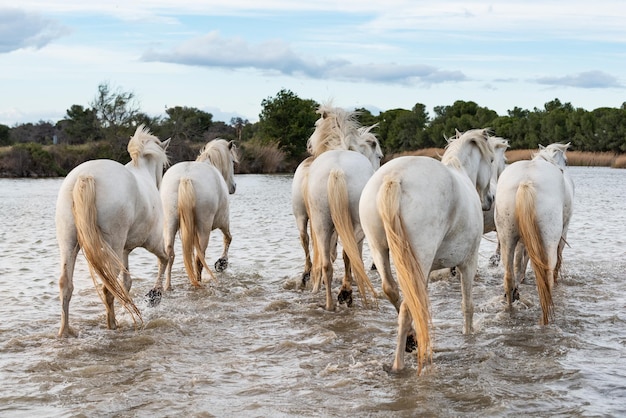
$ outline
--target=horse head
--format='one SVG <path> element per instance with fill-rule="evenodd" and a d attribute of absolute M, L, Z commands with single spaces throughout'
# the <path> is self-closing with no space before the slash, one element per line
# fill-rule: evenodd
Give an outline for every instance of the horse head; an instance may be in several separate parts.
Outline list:
<path fill-rule="evenodd" d="M 475 186 L 480 197 L 482 208 L 485 212 L 490 209 L 494 198 L 491 188 L 492 167 L 494 160 L 494 150 L 492 145 L 489 140 L 489 133 L 488 129 L 474 129 L 465 132 L 459 135 L 458 130 L 454 137 L 450 138 L 447 146 L 441 161 L 446 165 L 458 168 L 465 172 Z"/>
<path fill-rule="evenodd" d="M 361 153 L 369 159 L 375 171 L 380 167 L 380 163 L 383 155 L 378 139 L 375 134 L 371 132 L 372 129 L 378 126 L 378 124 L 367 127 L 362 127 L 358 128 L 359 136 L 352 136 L 352 140 L 349 146 L 349 149 Z"/>
<path fill-rule="evenodd" d="M 359 125 L 356 119 L 358 112 L 349 112 L 341 108 L 333 107 L 328 103 L 319 107 L 317 111 L 320 117 L 315 124 L 315 130 L 307 142 L 307 149 L 310 154 L 316 157 L 325 151 L 337 149 L 350 149 L 350 145 L 353 141 L 353 137 L 359 136 Z"/>
<path fill-rule="evenodd" d="M 571 143 L 564 144 L 558 143 L 554 143 L 545 147 L 541 145 L 539 147 L 539 152 L 534 155 L 532 159 L 543 159 L 556 165 L 562 169 L 567 166 L 567 158 L 565 154 Z"/>
<path fill-rule="evenodd" d="M 509 144 L 508 140 L 499 137 L 491 136 L 488 139 L 494 151 L 494 158 L 492 168 L 492 176 L 491 181 L 496 182 L 502 172 L 505 168 L 507 160 L 505 154 L 506 150 L 509 148 Z"/>
<path fill-rule="evenodd" d="M 130 139 L 127 148 L 132 160 L 126 166 L 132 165 L 133 167 L 146 169 L 151 177 L 155 180 L 158 189 L 162 179 L 164 169 L 169 163 L 168 157 L 166 152 L 170 142 L 171 138 L 161 142 L 158 137 L 154 136 L 144 124 L 140 124 L 137 128 L 134 135 Z"/>
<path fill-rule="evenodd" d="M 210 141 L 204 146 L 196 160 L 200 162 L 205 161 L 209 162 L 218 169 L 228 186 L 229 194 L 234 194 L 236 190 L 236 183 L 234 175 L 234 165 L 239 162 L 239 157 L 237 148 L 233 141 L 229 141 L 219 138 Z"/>

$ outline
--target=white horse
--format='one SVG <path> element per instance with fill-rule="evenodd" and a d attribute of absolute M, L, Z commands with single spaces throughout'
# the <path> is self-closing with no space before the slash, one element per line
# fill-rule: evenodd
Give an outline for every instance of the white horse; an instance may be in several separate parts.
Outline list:
<path fill-rule="evenodd" d="M 215 139 L 206 144 L 195 161 L 179 162 L 167 170 L 164 176 L 160 192 L 165 215 L 164 239 L 168 260 L 166 272 L 165 290 L 171 290 L 171 272 L 175 256 L 174 247 L 176 233 L 180 230 L 183 258 L 186 271 L 192 285 L 199 286 L 203 266 L 213 279 L 214 277 L 205 259 L 206 249 L 209 243 L 210 233 L 215 229 L 220 229 L 223 234 L 223 251 L 221 257 L 215 263 L 215 270 L 222 271 L 228 266 L 228 252 L 232 237 L 230 232 L 228 195 L 235 193 L 236 185 L 234 174 L 234 165 L 239 161 L 237 150 L 233 142 L 222 139 Z"/>
<path fill-rule="evenodd" d="M 488 139 L 487 130 L 478 129 L 468 131 L 450 141 L 440 161 L 429 157 L 417 156 L 398 157 L 386 163 L 369 180 L 362 193 L 359 208 L 361 221 L 378 271 L 381 275 L 383 290 L 398 312 L 398 335 L 393 371 L 404 369 L 404 352 L 414 347 L 411 319 L 416 326 L 418 373 L 432 354 L 430 333 L 431 317 L 427 290 L 428 276 L 431 271 L 456 266 L 461 278 L 465 334 L 473 332 L 473 311 L 472 286 L 478 263 L 478 251 L 483 231 L 483 210 L 489 210 L 493 199 L 490 190 L 491 170 L 494 154 Z M 390 252 L 395 264 L 399 283 L 404 297 L 401 302 L 397 282 L 393 279 L 390 262 Z"/>
<path fill-rule="evenodd" d="M 69 326 L 69 305 L 73 290 L 73 275 L 77 254 L 81 247 L 87 260 L 93 280 L 106 308 L 108 329 L 116 329 L 117 325 L 114 310 L 114 299 L 117 298 L 131 315 L 134 322 L 142 321 L 141 314 L 130 296 L 131 280 L 128 267 L 129 254 L 135 247 L 143 247 L 157 256 L 159 260 L 157 283 L 161 280 L 167 260 L 162 233 L 163 213 L 158 190 L 167 161 L 166 150 L 170 139 L 162 142 L 141 124 L 128 142 L 128 151 L 132 159 L 126 166 L 111 160 L 93 160 L 82 163 L 70 172 L 61 185 L 56 206 L 56 227 L 61 263 L 61 271 L 59 282 L 62 309 L 59 336 L 65 337 L 76 334 Z M 117 279 L 121 272 L 123 277 L 122 284 Z M 97 283 L 97 276 L 103 284 L 101 288 Z"/>
<path fill-rule="evenodd" d="M 348 112 L 336 108 L 322 107 L 319 111 L 321 117 L 316 123 L 316 129 L 308 143 L 310 152 L 314 157 L 301 181 L 297 179 L 293 183 L 301 185 L 299 192 L 305 205 L 304 215 L 310 219 L 313 242 L 313 291 L 318 291 L 323 280 L 326 290 L 326 310 L 335 310 L 335 303 L 332 293 L 333 261 L 338 237 L 342 242 L 345 271 L 343 282 L 338 298 L 340 303 L 352 304 L 352 272 L 365 303 L 367 303 L 366 291 L 376 294 L 366 273 L 361 256 L 364 236 L 360 225 L 358 213 L 358 203 L 362 189 L 369 178 L 380 165 L 382 154 L 377 138 L 370 132 L 371 128 L 362 128 L 357 125 L 355 112 Z M 306 234 L 306 221 L 298 224 Z"/>
<path fill-rule="evenodd" d="M 492 169 L 492 175 L 490 183 L 490 189 L 493 196 L 495 197 L 497 188 L 497 182 L 499 177 L 506 167 L 506 158 L 505 153 L 509 146 L 508 140 L 490 135 L 489 140 L 494 151 L 494 159 Z M 488 210 L 483 212 L 483 219 L 484 223 L 483 232 L 484 234 L 495 231 L 496 229 L 494 217 L 495 205 L 494 205 Z M 496 266 L 500 259 L 500 245 L 498 244 L 495 253 L 490 258 L 490 264 Z"/>
<path fill-rule="evenodd" d="M 312 266 L 310 254 L 310 239 L 307 231 L 309 220 L 303 194 L 304 187 L 307 180 L 309 166 L 317 156 L 328 150 L 339 149 L 356 151 L 366 155 L 373 165 L 380 166 L 380 158 L 382 154 L 376 136 L 370 131 L 378 125 L 366 127 L 359 127 L 355 120 L 357 113 L 334 107 L 329 104 L 321 105 L 317 112 L 320 116 L 315 125 L 316 129 L 307 142 L 307 147 L 311 156 L 302 161 L 296 169 L 292 182 L 292 209 L 299 232 L 300 241 L 305 254 L 305 264 L 301 284 L 304 288 L 310 277 Z M 333 261 L 336 254 L 333 250 Z"/>
<path fill-rule="evenodd" d="M 552 144 L 539 150 L 530 161 L 519 161 L 512 164 L 505 169 L 498 181 L 495 209 L 496 228 L 503 258 L 505 295 L 510 309 L 514 300 L 519 297 L 517 286 L 525 273 L 527 261 L 526 254 L 530 259 L 535 274 L 538 293 L 542 310 L 542 324 L 548 324 L 553 318 L 553 309 L 552 290 L 560 271 L 562 250 L 566 242 L 567 231 L 573 209 L 574 185 L 566 169 L 567 161 L 565 153 L 570 144 Z"/>

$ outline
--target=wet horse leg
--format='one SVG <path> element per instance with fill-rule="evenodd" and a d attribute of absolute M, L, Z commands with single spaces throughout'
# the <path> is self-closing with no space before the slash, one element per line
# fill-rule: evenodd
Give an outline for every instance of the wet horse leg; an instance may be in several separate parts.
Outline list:
<path fill-rule="evenodd" d="M 509 309 L 511 311 L 513 302 L 519 299 L 519 294 L 515 278 L 514 265 L 515 250 L 518 240 L 508 239 L 501 241 L 502 254 L 503 256 L 502 260 L 504 265 L 504 284 L 505 296 Z"/>
<path fill-rule="evenodd" d="M 76 243 L 68 249 L 65 245 L 61 252 L 61 274 L 59 280 L 59 284 L 61 307 L 61 322 L 58 336 L 61 337 L 76 336 L 76 332 L 69 326 L 69 306 L 74 287 L 73 282 L 73 277 L 76 259 L 79 249 L 77 243 Z"/>
<path fill-rule="evenodd" d="M 473 320 L 474 308 L 472 290 L 473 284 L 478 262 L 478 251 L 476 251 L 474 256 L 467 262 L 458 266 L 461 278 L 462 302 L 462 307 L 464 318 L 464 334 L 471 334 L 473 331 Z"/>
<path fill-rule="evenodd" d="M 117 329 L 117 324 L 115 316 L 114 303 L 114 295 L 104 286 L 102 287 L 103 297 L 103 301 L 105 304 L 106 312 L 107 328 L 111 330 Z"/>
<path fill-rule="evenodd" d="M 230 245 L 232 241 L 232 236 L 230 232 L 228 224 L 227 226 L 220 229 L 223 234 L 223 251 L 221 256 L 215 263 L 215 269 L 219 272 L 223 271 L 227 268 L 228 264 L 228 253 Z M 310 264 L 310 258 L 309 261 Z"/>
<path fill-rule="evenodd" d="M 527 268 L 529 260 L 528 254 L 523 243 L 521 241 L 516 244 L 514 259 L 514 278 L 516 287 L 520 284 L 524 283 L 525 279 L 525 275 Z"/>
<path fill-rule="evenodd" d="M 395 354 L 395 358 L 393 363 L 392 370 L 397 371 L 404 369 L 405 363 L 405 352 L 408 351 L 407 342 L 410 335 L 413 331 L 412 326 L 412 319 L 407 305 L 403 302 L 401 303 L 398 315 L 398 331 Z"/>
<path fill-rule="evenodd" d="M 305 254 L 305 262 L 304 271 L 302 275 L 301 282 L 301 288 L 306 288 L 306 283 L 310 278 L 312 266 L 311 258 L 310 253 L 310 240 L 309 235 L 307 230 L 308 226 L 308 217 L 304 217 L 297 220 L 297 225 L 299 230 L 299 234 L 301 245 Z"/>
<path fill-rule="evenodd" d="M 337 298 L 339 304 L 345 303 L 348 307 L 352 306 L 353 300 L 352 293 L 352 269 L 350 260 L 344 250 L 343 255 L 345 270 L 341 288 Z"/>

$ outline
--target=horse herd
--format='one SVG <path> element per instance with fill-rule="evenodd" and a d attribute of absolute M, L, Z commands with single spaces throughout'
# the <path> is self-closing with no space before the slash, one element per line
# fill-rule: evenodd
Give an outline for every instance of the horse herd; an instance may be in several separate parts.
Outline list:
<path fill-rule="evenodd" d="M 398 312 L 398 335 L 392 370 L 397 371 L 405 367 L 404 352 L 417 351 L 418 374 L 432 358 L 431 330 L 432 322 L 427 289 L 429 272 L 444 268 L 453 268 L 460 277 L 465 334 L 473 333 L 473 281 L 477 270 L 479 245 L 484 233 L 496 230 L 499 246 L 491 261 L 503 260 L 505 297 L 510 311 L 519 295 L 517 285 L 523 281 L 529 261 L 534 271 L 542 313 L 541 324 L 548 324 L 554 317 L 552 290 L 557 281 L 573 205 L 574 185 L 567 171 L 566 144 L 553 144 L 540 148 L 531 160 L 505 165 L 506 140 L 491 135 L 488 129 L 473 129 L 450 138 L 441 159 L 404 155 L 381 165 L 382 152 L 372 127 L 361 127 L 357 121 L 357 114 L 326 104 L 317 109 L 320 116 L 306 146 L 310 154 L 295 171 L 292 183 L 292 207 L 305 257 L 302 288 L 310 281 L 313 292 L 325 287 L 325 309 L 333 311 L 338 303 L 352 304 L 352 284 L 354 280 L 365 305 L 369 304 L 368 293 L 377 302 L 377 292 L 366 274 L 362 256 L 363 241 L 367 240 L 376 269 L 381 276 L 382 290 Z M 93 280 L 106 308 L 107 328 L 116 329 L 114 302 L 116 297 L 137 324 L 142 316 L 129 294 L 131 283 L 127 259 L 134 248 L 143 247 L 158 257 L 158 274 L 154 286 L 146 296 L 151 305 L 159 304 L 162 291 L 170 289 L 176 232 L 180 231 L 184 266 L 192 286 L 199 286 L 203 269 L 214 276 L 204 257 L 212 229 L 221 229 L 224 237 L 223 253 L 213 267 L 219 272 L 227 267 L 230 241 L 228 194 L 235 193 L 234 166 L 239 160 L 235 144 L 219 138 L 208 143 L 195 161 L 176 163 L 165 172 L 169 140 L 162 142 L 141 125 L 127 144 L 131 160 L 126 166 L 110 160 L 96 160 L 83 163 L 67 174 L 59 192 L 56 211 L 57 238 L 61 254 L 60 295 L 62 309 L 59 336 L 76 335 L 69 325 L 69 303 L 72 295 L 74 265 L 80 248 L 84 252 Z M 332 294 L 333 265 L 340 241 L 345 270 L 338 296 Z M 392 259 L 397 279 L 392 274 Z"/>

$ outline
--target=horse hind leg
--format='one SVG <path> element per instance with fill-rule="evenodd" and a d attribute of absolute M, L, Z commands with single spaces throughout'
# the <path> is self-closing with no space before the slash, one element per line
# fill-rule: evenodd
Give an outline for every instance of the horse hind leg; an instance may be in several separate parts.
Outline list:
<path fill-rule="evenodd" d="M 78 245 L 75 245 L 72 250 L 64 252 L 61 264 L 61 274 L 59 278 L 59 284 L 61 307 L 61 322 L 58 334 L 59 337 L 63 337 L 76 336 L 77 334 L 69 325 L 69 305 L 71 300 L 74 287 L 73 282 L 73 277 L 76 259 L 78 252 Z"/>
<path fill-rule="evenodd" d="M 104 286 L 102 287 L 103 297 L 103 301 L 105 305 L 106 310 L 106 314 L 107 328 L 111 330 L 117 329 L 117 323 L 115 315 L 114 304 L 114 295 Z"/>
<path fill-rule="evenodd" d="M 416 347 L 415 339 L 412 335 L 413 331 L 412 326 L 412 319 L 407 305 L 403 302 L 401 303 L 398 315 L 398 332 L 396 345 L 395 356 L 392 368 L 392 371 L 399 371 L 404 369 L 405 364 L 404 353 L 413 351 Z"/>

